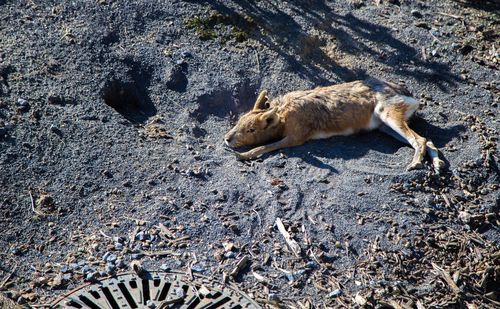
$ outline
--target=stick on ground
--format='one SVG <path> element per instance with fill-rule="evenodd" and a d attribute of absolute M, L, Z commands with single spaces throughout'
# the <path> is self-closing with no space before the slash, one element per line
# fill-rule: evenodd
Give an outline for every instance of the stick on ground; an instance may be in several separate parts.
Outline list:
<path fill-rule="evenodd" d="M 276 220 L 276 224 L 278 228 L 278 229 L 285 239 L 286 242 L 293 252 L 297 257 L 300 257 L 301 251 L 301 249 L 299 245 L 290 235 L 286 230 L 279 216 Z"/>

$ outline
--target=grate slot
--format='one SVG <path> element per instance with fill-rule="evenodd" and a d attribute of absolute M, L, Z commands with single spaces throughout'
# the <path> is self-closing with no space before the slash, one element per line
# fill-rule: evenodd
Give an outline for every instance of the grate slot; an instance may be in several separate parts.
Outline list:
<path fill-rule="evenodd" d="M 158 301 L 162 301 L 166 299 L 167 296 L 171 286 L 171 283 L 167 282 L 164 285 L 162 290 L 159 296 Z"/>
<path fill-rule="evenodd" d="M 143 297 L 143 304 L 145 305 L 150 298 L 149 280 L 145 279 L 142 279 Z"/>
<path fill-rule="evenodd" d="M 136 289 L 137 287 L 137 282 L 135 280 L 131 280 L 133 281 L 129 281 L 131 282 L 129 283 L 132 289 Z"/>
<path fill-rule="evenodd" d="M 127 302 L 131 308 L 138 308 L 137 305 L 132 296 L 126 287 L 124 283 L 118 283 L 118 287 L 124 296 Z"/>
<path fill-rule="evenodd" d="M 105 296 L 112 308 L 113 309 L 119 309 L 119 306 L 113 296 L 108 287 L 103 287 L 102 290 Z"/>
<path fill-rule="evenodd" d="M 80 295 L 79 298 L 83 303 L 92 309 L 101 309 L 100 306 L 97 305 L 85 296 L 84 295 Z"/>
<path fill-rule="evenodd" d="M 90 291 L 89 293 L 96 299 L 100 299 L 101 296 L 100 295 L 97 291 Z"/>
<path fill-rule="evenodd" d="M 196 307 L 201 301 L 201 299 L 195 295 L 187 302 L 187 306 L 186 309 L 192 309 L 196 308 Z"/>
<path fill-rule="evenodd" d="M 161 282 L 161 279 L 154 279 L 153 282 L 153 286 L 155 287 L 159 287 Z"/>

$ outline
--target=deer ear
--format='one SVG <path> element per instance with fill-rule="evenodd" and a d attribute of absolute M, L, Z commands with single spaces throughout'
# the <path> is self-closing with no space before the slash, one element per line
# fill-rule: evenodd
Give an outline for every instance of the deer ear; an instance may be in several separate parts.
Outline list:
<path fill-rule="evenodd" d="M 279 123 L 280 119 L 278 113 L 277 115 L 276 110 L 278 109 L 274 108 L 264 113 L 260 116 L 260 119 L 263 123 L 264 121 L 264 128 L 270 127 L 274 126 Z"/>
<path fill-rule="evenodd" d="M 260 92 L 259 96 L 258 96 L 254 105 L 254 110 L 260 110 L 269 108 L 269 103 L 267 103 L 268 99 L 267 94 L 267 90 L 264 90 Z"/>

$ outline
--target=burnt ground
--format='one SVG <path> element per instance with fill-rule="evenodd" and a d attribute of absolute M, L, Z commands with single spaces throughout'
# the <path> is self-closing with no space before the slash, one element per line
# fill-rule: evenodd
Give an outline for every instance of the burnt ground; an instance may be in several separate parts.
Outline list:
<path fill-rule="evenodd" d="M 294 308 L 367 306 L 408 307 L 499 307 L 500 297 L 494 286 L 500 284 L 498 164 L 499 39 L 499 5 L 489 1 L 368 1 L 112 1 L 13 1 L 0 1 L 0 245 L 0 288 L 3 294 L 24 306 L 45 304 L 86 281 L 126 270 L 130 261 L 138 258 L 146 269 L 187 269 L 221 281 L 243 255 L 251 261 L 232 281 L 263 305 Z M 250 108 L 259 90 L 268 89 L 271 97 L 294 90 L 364 78 L 371 76 L 402 83 L 423 103 L 411 127 L 436 143 L 447 163 L 446 172 L 436 176 L 428 165 L 421 171 L 404 171 L 414 151 L 378 131 L 312 142 L 242 163 L 223 147 L 222 138 L 236 116 Z M 297 256 L 292 252 L 274 224 L 279 217 L 302 250 Z"/>

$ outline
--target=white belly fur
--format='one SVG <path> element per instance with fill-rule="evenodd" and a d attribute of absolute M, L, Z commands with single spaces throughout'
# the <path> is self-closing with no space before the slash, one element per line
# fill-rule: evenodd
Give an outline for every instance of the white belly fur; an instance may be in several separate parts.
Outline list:
<path fill-rule="evenodd" d="M 347 129 L 342 131 L 336 132 L 331 132 L 319 131 L 315 133 L 311 136 L 311 139 L 324 139 L 329 138 L 333 136 L 343 136 L 350 135 L 354 133 L 354 130 L 352 129 Z"/>
<path fill-rule="evenodd" d="M 401 96 L 405 103 L 407 103 L 409 108 L 406 112 L 405 115 L 405 119 L 407 120 L 412 117 L 412 116 L 418 108 L 419 106 L 419 102 L 415 99 L 413 97 L 405 96 L 401 95 Z"/>

